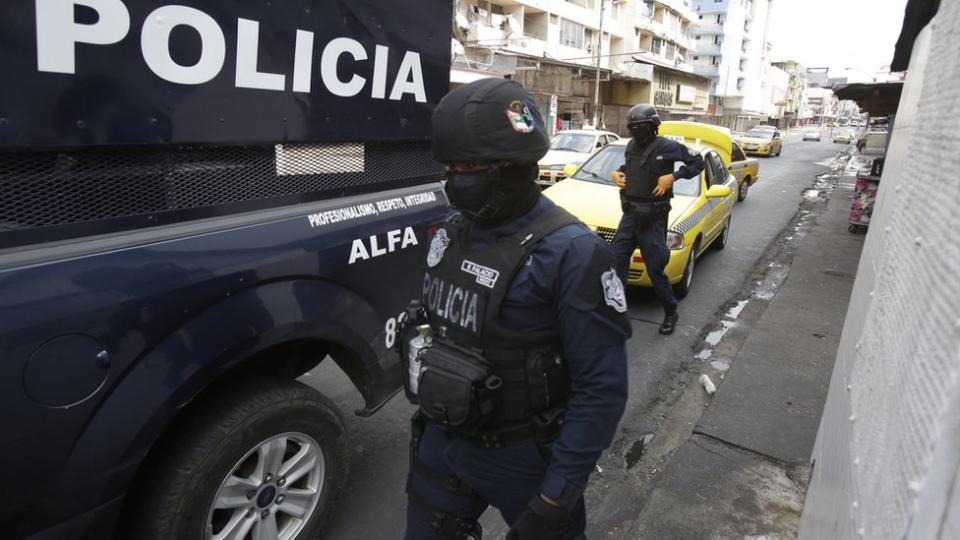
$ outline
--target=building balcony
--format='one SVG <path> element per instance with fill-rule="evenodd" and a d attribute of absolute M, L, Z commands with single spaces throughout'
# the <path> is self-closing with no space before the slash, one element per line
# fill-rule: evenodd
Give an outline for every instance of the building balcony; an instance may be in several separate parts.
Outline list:
<path fill-rule="evenodd" d="M 705 55 L 716 55 L 721 54 L 722 45 L 711 43 L 713 42 L 706 43 L 702 43 L 702 39 L 700 44 L 695 48 L 696 54 Z"/>
<path fill-rule="evenodd" d="M 679 15 L 683 18 L 690 21 L 697 20 L 697 14 L 682 0 L 654 0 L 658 3 L 665 6 Z"/>
<path fill-rule="evenodd" d="M 710 23 L 699 24 L 693 27 L 692 33 L 696 35 L 705 35 L 724 34 L 724 23 L 708 22 Z"/>
<path fill-rule="evenodd" d="M 505 42 L 503 48 L 508 51 L 539 57 L 543 57 L 546 49 L 546 41 L 532 36 L 525 36 L 514 38 L 512 37 Z"/>

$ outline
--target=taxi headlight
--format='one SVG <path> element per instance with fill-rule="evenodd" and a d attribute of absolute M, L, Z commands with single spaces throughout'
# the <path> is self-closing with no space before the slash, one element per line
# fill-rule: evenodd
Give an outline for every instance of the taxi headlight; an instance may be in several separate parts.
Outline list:
<path fill-rule="evenodd" d="M 683 249 L 684 245 L 684 239 L 683 235 L 677 232 L 672 231 L 668 231 L 666 237 L 666 243 L 669 249 L 674 250 L 678 250 Z"/>

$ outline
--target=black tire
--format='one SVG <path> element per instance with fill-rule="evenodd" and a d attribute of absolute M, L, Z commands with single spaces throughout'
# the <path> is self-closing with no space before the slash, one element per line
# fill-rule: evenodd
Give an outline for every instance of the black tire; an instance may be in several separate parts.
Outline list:
<path fill-rule="evenodd" d="M 747 197 L 750 186 L 750 177 L 746 176 L 740 184 L 738 188 L 737 200 L 740 202 L 744 201 Z"/>
<path fill-rule="evenodd" d="M 294 538 L 300 540 L 317 539 L 331 515 L 348 475 L 348 448 L 344 423 L 332 402 L 309 387 L 291 380 L 260 379 L 256 381 L 243 380 L 224 386 L 210 395 L 200 396 L 176 431 L 144 466 L 150 468 L 133 505 L 134 517 L 128 524 L 129 537 L 142 540 L 195 539 L 208 538 L 208 525 L 221 519 L 213 509 L 214 499 L 228 478 L 251 460 L 255 463 L 259 459 L 254 451 L 269 440 L 281 436 L 283 441 L 305 436 L 316 442 L 321 453 L 322 473 L 303 476 L 314 480 L 320 491 L 317 500 L 305 506 L 312 508 L 303 520 L 298 521 L 283 513 L 280 487 L 286 484 L 275 476 L 273 480 L 274 491 L 267 497 L 259 497 L 269 486 L 260 488 L 250 504 L 248 520 L 259 521 L 262 512 L 275 512 L 274 522 L 281 526 L 292 522 L 299 531 Z M 292 500 L 294 489 L 303 487 L 298 479 L 286 486 Z M 290 448 L 284 442 L 283 463 L 292 457 Z M 236 512 L 232 509 L 218 512 Z"/>
<path fill-rule="evenodd" d="M 728 240 L 731 224 L 731 219 L 732 218 L 728 217 L 725 223 L 724 228 L 718 236 L 714 240 L 711 245 L 711 247 L 717 250 L 722 250 L 726 247 Z"/>
<path fill-rule="evenodd" d="M 694 272 L 696 264 L 696 256 L 698 249 L 698 244 L 694 244 L 687 262 L 681 281 L 674 285 L 673 284 L 674 294 L 679 298 L 685 298 L 689 293 L 691 289 Z"/>

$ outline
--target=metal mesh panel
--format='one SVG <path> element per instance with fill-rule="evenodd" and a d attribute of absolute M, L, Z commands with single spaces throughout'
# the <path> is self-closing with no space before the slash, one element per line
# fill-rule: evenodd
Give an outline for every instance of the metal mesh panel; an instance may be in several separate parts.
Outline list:
<path fill-rule="evenodd" d="M 102 150 L 63 152 L 31 152 L 0 154 L 0 234 L 114 219 L 217 207 L 237 203 L 274 200 L 279 205 L 295 196 L 313 199 L 336 196 L 348 191 L 383 189 L 417 180 L 438 180 L 442 174 L 442 167 L 431 158 L 428 141 L 382 143 L 345 143 L 325 145 L 282 145 L 266 147 L 194 147 Z"/>

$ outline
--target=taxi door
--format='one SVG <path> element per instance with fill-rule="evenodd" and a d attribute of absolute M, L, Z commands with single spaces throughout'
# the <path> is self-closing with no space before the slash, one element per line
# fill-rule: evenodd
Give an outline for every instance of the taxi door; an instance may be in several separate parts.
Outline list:
<path fill-rule="evenodd" d="M 719 234 L 723 229 L 732 207 L 733 196 L 709 198 L 705 202 L 711 208 L 706 216 L 704 225 L 705 245 Z M 734 194 L 736 189 L 736 178 L 728 172 L 717 152 L 709 151 L 705 155 L 707 178 L 707 188 L 716 185 L 725 185 L 730 187 Z"/>

